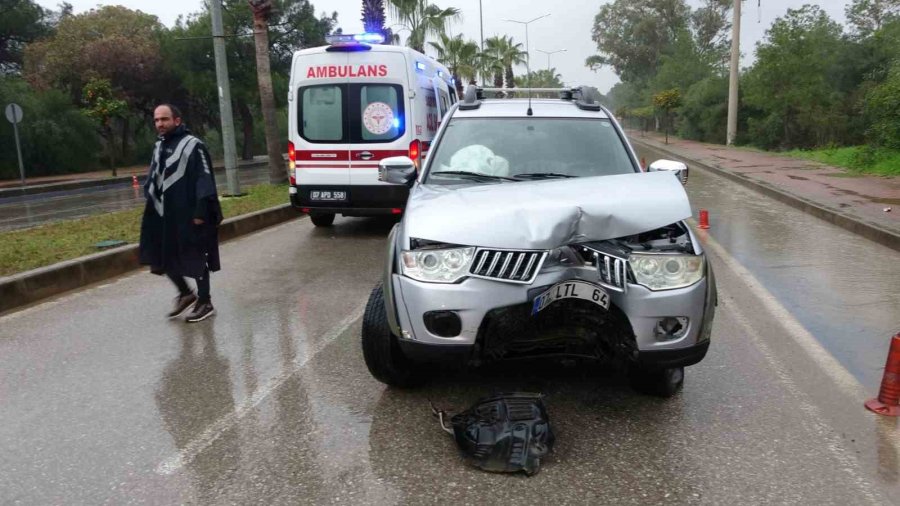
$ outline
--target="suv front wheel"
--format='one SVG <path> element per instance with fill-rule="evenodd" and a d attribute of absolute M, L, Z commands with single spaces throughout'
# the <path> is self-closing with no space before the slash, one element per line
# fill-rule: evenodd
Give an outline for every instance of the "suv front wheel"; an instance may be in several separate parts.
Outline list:
<path fill-rule="evenodd" d="M 362 349 L 365 362 L 371 374 L 378 380 L 388 385 L 398 387 L 412 387 L 422 382 L 421 370 L 414 365 L 402 352 L 397 341 L 398 337 L 393 335 L 388 324 L 384 300 L 383 286 L 380 282 L 371 292 L 363 317 L 362 334 Z"/>
<path fill-rule="evenodd" d="M 674 395 L 682 388 L 684 379 L 684 367 L 664 368 L 642 368 L 637 366 L 633 366 L 629 371 L 629 380 L 632 388 L 641 393 L 659 397 L 670 397 Z"/>

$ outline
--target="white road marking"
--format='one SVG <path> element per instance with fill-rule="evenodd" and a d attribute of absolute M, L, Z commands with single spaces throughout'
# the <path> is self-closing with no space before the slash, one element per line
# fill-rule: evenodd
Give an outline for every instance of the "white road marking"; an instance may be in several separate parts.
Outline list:
<path fill-rule="evenodd" d="M 819 342 L 777 299 L 771 292 L 767 289 L 745 268 L 738 262 L 719 244 L 707 233 L 703 239 L 704 246 L 713 251 L 732 272 L 741 279 L 745 286 L 761 301 L 763 305 L 780 325 L 786 330 L 788 334 L 835 382 L 846 395 L 859 399 L 863 399 L 867 393 L 859 381 L 822 346 Z"/>
<path fill-rule="evenodd" d="M 314 357 L 358 320 L 363 315 L 365 308 L 365 302 L 356 308 L 336 325 L 332 330 L 322 337 L 307 355 L 297 360 L 289 367 L 263 385 L 255 394 L 244 402 L 233 411 L 222 417 L 210 425 L 201 433 L 187 444 L 177 453 L 161 462 L 154 470 L 160 475 L 170 475 L 178 471 L 195 459 L 198 455 L 209 447 L 227 431 L 234 427 L 245 415 L 253 410 L 262 402 L 305 366 Z"/>
<path fill-rule="evenodd" d="M 834 430 L 824 423 L 822 414 L 819 410 L 800 389 L 783 367 L 779 358 L 771 350 L 765 342 L 754 329 L 750 320 L 740 308 L 738 304 L 727 304 L 730 310 L 729 314 L 738 324 L 749 338 L 753 340 L 755 347 L 765 358 L 769 365 L 773 369 L 778 380 L 791 394 L 799 400 L 797 407 L 805 413 L 805 427 L 813 431 L 827 450 L 841 465 L 841 470 L 851 477 L 858 486 L 860 492 L 870 504 L 881 504 L 880 500 L 870 491 L 874 489 L 870 482 L 858 472 L 859 465 L 855 460 L 843 447 Z M 727 290 L 720 290 L 724 295 Z"/>

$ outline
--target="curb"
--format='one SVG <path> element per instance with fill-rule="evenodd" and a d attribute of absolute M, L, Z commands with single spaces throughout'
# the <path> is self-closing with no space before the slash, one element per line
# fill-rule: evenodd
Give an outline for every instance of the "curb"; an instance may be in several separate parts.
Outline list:
<path fill-rule="evenodd" d="M 755 181 L 747 177 L 710 165 L 697 161 L 664 148 L 637 139 L 629 138 L 629 142 L 649 150 L 658 152 L 674 158 L 688 161 L 693 165 L 740 184 L 837 226 L 900 252 L 900 234 L 876 224 L 854 217 L 792 193 L 785 191 L 765 182 Z"/>
<path fill-rule="evenodd" d="M 33 185 L 33 186 L 20 187 L 0 188 L 0 199 L 52 192 L 102 186 L 109 186 L 128 183 L 132 183 L 132 175 L 126 176 L 118 176 L 113 178 L 91 179 L 54 183 Z M 249 168 L 257 168 L 267 165 L 268 161 L 253 161 L 238 165 L 238 169 Z M 218 173 L 224 171 L 224 166 L 214 166 L 213 170 Z M 146 174 L 143 173 L 137 176 L 139 181 L 144 182 Z"/>
<path fill-rule="evenodd" d="M 137 244 L 130 244 L 110 250 L 73 259 L 6 277 L 0 277 L 0 314 L 55 295 L 114 277 L 140 268 Z M 227 219 L 223 221 L 219 228 L 219 238 L 221 242 L 236 238 L 299 217 L 300 213 L 288 203 L 283 205 Z"/>

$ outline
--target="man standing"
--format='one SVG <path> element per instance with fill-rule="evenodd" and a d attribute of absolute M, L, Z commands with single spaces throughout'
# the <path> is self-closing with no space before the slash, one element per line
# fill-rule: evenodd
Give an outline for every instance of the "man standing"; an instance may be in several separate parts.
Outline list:
<path fill-rule="evenodd" d="M 144 189 L 147 201 L 142 221 L 140 244 L 140 263 L 151 267 L 151 272 L 160 275 L 165 274 L 172 280 L 179 292 L 169 318 L 180 316 L 193 304 L 193 308 L 186 318 L 187 322 L 196 322 L 206 319 L 215 312 L 210 295 L 210 272 L 220 270 L 217 228 L 222 219 L 210 156 L 204 144 L 183 126 L 179 108 L 169 104 L 161 104 L 154 110 L 154 123 L 160 138 L 155 145 L 147 180 Z M 185 280 L 184 276 L 196 279 L 197 294 L 192 291 Z"/>

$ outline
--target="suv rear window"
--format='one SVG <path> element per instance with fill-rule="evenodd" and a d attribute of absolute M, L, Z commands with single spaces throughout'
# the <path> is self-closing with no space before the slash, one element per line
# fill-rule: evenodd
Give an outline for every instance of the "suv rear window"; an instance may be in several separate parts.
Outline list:
<path fill-rule="evenodd" d="M 365 143 L 388 142 L 398 139 L 405 133 L 405 111 L 401 85 L 385 84 L 355 84 L 344 84 L 313 85 L 299 88 L 298 94 L 299 135 L 305 140 L 315 143 Z"/>
<path fill-rule="evenodd" d="M 551 173 L 574 177 L 585 177 L 632 173 L 636 170 L 622 141 L 609 119 L 547 118 L 453 118 L 435 146 L 426 182 L 438 184 L 460 183 L 459 179 L 439 175 L 441 171 L 460 171 L 481 173 L 495 176 L 512 177 Z"/>

